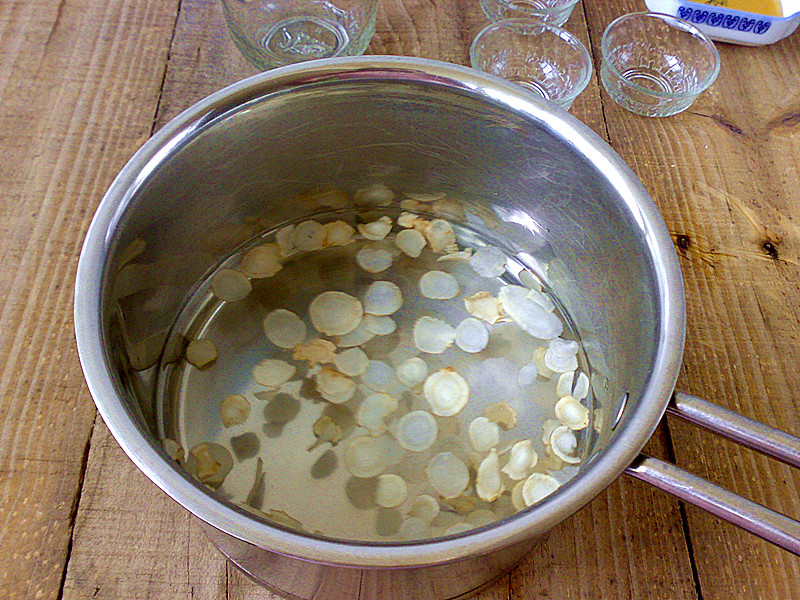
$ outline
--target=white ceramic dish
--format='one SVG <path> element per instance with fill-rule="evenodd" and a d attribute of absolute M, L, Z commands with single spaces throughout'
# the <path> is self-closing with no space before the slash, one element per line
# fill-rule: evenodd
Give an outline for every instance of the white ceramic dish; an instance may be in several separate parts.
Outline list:
<path fill-rule="evenodd" d="M 800 23 L 800 0 L 781 0 L 784 17 L 778 17 L 753 13 L 687 0 L 644 0 L 648 10 L 675 16 L 691 23 L 715 41 L 755 46 L 775 43 L 793 33 Z"/>

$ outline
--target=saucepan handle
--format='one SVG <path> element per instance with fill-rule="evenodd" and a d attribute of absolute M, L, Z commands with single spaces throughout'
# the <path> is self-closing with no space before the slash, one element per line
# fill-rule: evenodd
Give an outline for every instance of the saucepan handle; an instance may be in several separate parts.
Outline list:
<path fill-rule="evenodd" d="M 744 529 L 793 553 L 800 556 L 800 523 L 782 514 L 739 496 L 702 478 L 687 472 L 670 463 L 641 454 L 626 470 L 626 474 L 649 483 Z M 691 395 L 675 391 L 667 410 L 672 414 L 800 469 L 800 438 L 788 434 Z"/>

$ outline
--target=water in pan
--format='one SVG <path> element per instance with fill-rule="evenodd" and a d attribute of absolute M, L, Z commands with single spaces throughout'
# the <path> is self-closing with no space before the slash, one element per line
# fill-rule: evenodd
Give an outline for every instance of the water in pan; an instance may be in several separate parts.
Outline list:
<path fill-rule="evenodd" d="M 165 448 L 194 476 L 232 502 L 267 520 L 333 538 L 367 541 L 397 541 L 453 534 L 505 518 L 543 499 L 577 472 L 591 427 L 591 392 L 582 353 L 572 328 L 537 278 L 501 249 L 483 242 L 476 233 L 442 220 L 411 213 L 364 214 L 340 212 L 288 225 L 264 235 L 221 265 L 187 302 L 170 335 L 185 345 L 183 359 L 160 365 L 158 402 Z"/>

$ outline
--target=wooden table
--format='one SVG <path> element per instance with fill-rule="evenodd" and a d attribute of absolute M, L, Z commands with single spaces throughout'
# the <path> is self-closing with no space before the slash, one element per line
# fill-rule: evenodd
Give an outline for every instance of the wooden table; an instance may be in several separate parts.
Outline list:
<path fill-rule="evenodd" d="M 0 598 L 239 599 L 276 598 L 245 578 L 215 551 L 188 514 L 142 476 L 121 451 L 96 413 L 79 366 L 72 329 L 73 280 L 82 238 L 105 188 L 134 151 L 172 116 L 209 93 L 255 72 L 239 55 L 227 36 L 218 0 L 4 0 L 0 5 L 0 456 Z M 797 435 L 800 431 L 800 267 L 800 33 L 772 46 L 751 48 L 719 44 L 723 67 L 717 83 L 686 112 L 668 119 L 648 119 L 628 113 L 612 102 L 594 79 L 571 111 L 609 142 L 649 188 L 672 231 L 686 283 L 688 338 L 679 387 Z M 622 477 L 583 510 L 553 530 L 512 574 L 480 594 L 482 600 L 535 599 L 614 599 L 776 600 L 800 598 L 800 559 L 638 482 Z M 800 473 L 684 424 L 667 419 L 649 444 L 649 451 L 786 514 L 800 517 Z M 476 0 L 383 0 L 371 52 L 417 56 L 467 64 L 469 43 L 486 21 Z M 643 8 L 643 1 L 585 0 L 565 25 L 589 46 L 598 66 L 601 31 L 615 16 Z"/>

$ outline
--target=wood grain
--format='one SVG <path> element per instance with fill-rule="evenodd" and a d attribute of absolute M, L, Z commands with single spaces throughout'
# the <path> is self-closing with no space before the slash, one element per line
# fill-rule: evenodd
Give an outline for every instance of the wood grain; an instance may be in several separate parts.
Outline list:
<path fill-rule="evenodd" d="M 175 9 L 173 3 L 138 0 L 105 2 L 40 0 L 29 2 L 3 2 L 0 6 L 0 138 L 2 142 L 0 220 L 0 366 L 0 563 L 0 598 L 55 598 L 59 593 L 95 410 L 84 384 L 74 347 L 72 317 L 73 277 L 82 238 L 101 194 L 131 152 L 149 136 Z"/>
<path fill-rule="evenodd" d="M 603 96 L 610 141 L 652 192 L 676 240 L 686 285 L 688 321 L 686 352 L 679 387 L 760 420 L 798 434 L 796 415 L 800 409 L 800 393 L 792 384 L 798 371 L 798 263 L 800 206 L 797 201 L 798 159 L 799 153 L 797 66 L 800 50 L 797 35 L 772 47 L 750 48 L 719 44 L 723 69 L 715 85 L 686 112 L 668 119 L 648 119 L 628 113 Z M 693 554 L 704 598 L 798 598 L 799 559 L 691 507 L 687 508 Z M 800 473 L 679 422 L 669 421 L 677 464 L 761 503 L 800 518 Z M 613 18 L 636 7 L 633 1 L 611 7 L 611 3 L 586 4 L 596 45 L 605 25 Z"/>

